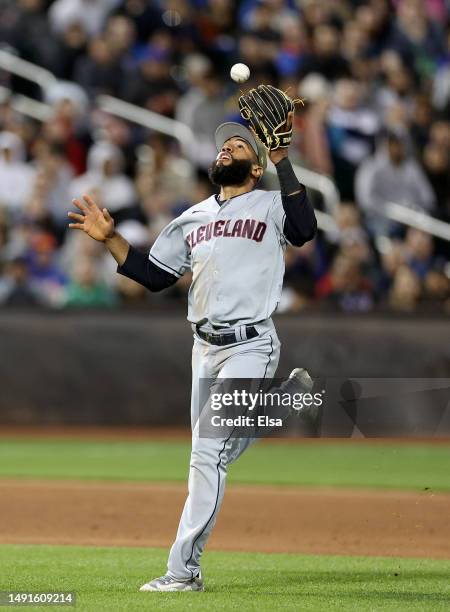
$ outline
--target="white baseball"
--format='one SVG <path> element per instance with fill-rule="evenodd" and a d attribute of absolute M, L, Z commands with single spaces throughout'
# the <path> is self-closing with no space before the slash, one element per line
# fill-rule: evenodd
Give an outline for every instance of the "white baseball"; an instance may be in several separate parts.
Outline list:
<path fill-rule="evenodd" d="M 230 71 L 230 75 L 233 80 L 238 83 L 242 83 L 248 80 L 250 74 L 250 70 L 248 66 L 242 63 L 237 63 L 232 66 Z"/>

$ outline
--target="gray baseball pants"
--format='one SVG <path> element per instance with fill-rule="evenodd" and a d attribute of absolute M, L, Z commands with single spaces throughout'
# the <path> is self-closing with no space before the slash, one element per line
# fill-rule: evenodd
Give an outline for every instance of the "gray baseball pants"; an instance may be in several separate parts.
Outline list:
<path fill-rule="evenodd" d="M 199 416 L 203 407 L 200 379 L 222 379 L 245 378 L 254 379 L 273 378 L 279 362 L 280 344 L 272 320 L 270 319 L 255 325 L 260 335 L 256 338 L 222 347 L 209 344 L 201 339 L 194 333 L 194 343 L 192 357 L 192 390 L 191 403 L 192 447 L 188 485 L 188 495 L 181 517 L 175 541 L 170 551 L 168 562 L 168 574 L 175 578 L 186 579 L 194 577 L 199 573 L 201 556 L 209 536 L 214 526 L 223 498 L 228 465 L 237 459 L 255 439 L 249 438 L 233 438 L 229 436 L 216 438 L 203 438 L 199 436 Z"/>

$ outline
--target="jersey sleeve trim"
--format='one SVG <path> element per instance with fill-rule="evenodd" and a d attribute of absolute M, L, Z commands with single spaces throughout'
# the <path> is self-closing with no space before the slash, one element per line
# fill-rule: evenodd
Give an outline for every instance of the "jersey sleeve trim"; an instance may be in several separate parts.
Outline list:
<path fill-rule="evenodd" d="M 150 251 L 149 256 L 150 261 L 163 270 L 180 278 L 182 277 L 183 273 L 172 268 L 163 262 L 162 262 L 158 259 L 157 259 Z"/>
<path fill-rule="evenodd" d="M 284 229 L 286 221 L 286 214 L 284 211 L 282 221 L 282 226 L 283 230 L 280 233 L 281 238 L 284 243 L 290 245 L 290 246 L 294 246 L 285 234 L 284 231 Z"/>
<path fill-rule="evenodd" d="M 117 267 L 117 272 L 122 275 L 127 277 L 137 282 L 153 292 L 157 292 L 169 287 L 177 282 L 178 277 L 164 270 L 149 260 L 148 253 L 141 252 L 132 246 L 130 246 L 125 262 L 120 266 Z"/>

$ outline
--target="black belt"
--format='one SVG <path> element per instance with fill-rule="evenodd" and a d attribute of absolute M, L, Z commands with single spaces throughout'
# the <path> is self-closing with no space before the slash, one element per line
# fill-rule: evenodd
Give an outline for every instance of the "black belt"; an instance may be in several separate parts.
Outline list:
<path fill-rule="evenodd" d="M 199 337 L 210 344 L 220 346 L 224 346 L 252 339 L 260 335 L 253 325 L 247 325 L 245 326 L 240 326 L 231 331 L 219 332 L 221 333 L 207 332 L 203 331 L 196 327 L 196 332 Z"/>

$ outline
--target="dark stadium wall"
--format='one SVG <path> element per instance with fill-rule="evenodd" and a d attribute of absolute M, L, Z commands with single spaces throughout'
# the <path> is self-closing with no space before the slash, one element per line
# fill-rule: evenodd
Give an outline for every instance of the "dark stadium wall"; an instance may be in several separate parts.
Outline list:
<path fill-rule="evenodd" d="M 190 372 L 189 368 L 192 334 L 190 327 L 181 316 L 146 313 L 61 313 L 9 312 L 3 311 L 0 318 L 0 424 L 46 424 L 187 425 L 189 421 Z M 419 318 L 346 317 L 333 315 L 279 316 L 275 322 L 283 346 L 282 357 L 277 375 L 286 377 L 293 367 L 306 367 L 313 377 L 343 379 L 352 378 L 421 379 L 450 378 L 450 357 L 448 345 L 444 340 L 448 335 L 448 320 Z"/>

